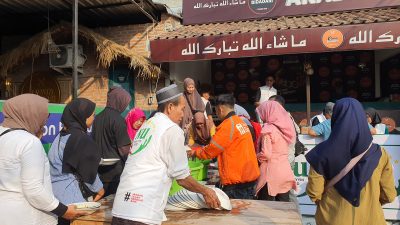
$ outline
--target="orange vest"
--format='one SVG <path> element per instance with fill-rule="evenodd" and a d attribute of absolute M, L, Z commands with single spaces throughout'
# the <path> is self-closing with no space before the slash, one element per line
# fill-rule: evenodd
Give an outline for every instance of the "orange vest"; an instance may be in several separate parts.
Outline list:
<path fill-rule="evenodd" d="M 218 126 L 215 134 L 211 139 L 210 144 L 196 151 L 196 156 L 201 159 L 210 159 L 218 157 L 218 162 L 219 172 L 222 184 L 226 185 L 244 183 L 255 181 L 260 175 L 258 164 L 250 131 L 247 125 L 238 116 L 234 115 L 228 118 L 227 118 Z"/>

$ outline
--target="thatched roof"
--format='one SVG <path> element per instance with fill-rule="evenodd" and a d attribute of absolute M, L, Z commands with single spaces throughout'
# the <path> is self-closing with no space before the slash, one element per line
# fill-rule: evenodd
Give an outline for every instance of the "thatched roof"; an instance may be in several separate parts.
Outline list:
<path fill-rule="evenodd" d="M 112 41 L 84 26 L 79 26 L 79 36 L 93 42 L 96 46 L 96 50 L 98 54 L 98 65 L 107 68 L 110 66 L 111 62 L 115 60 L 119 57 L 125 58 L 130 61 L 130 67 L 138 70 L 138 76 L 141 78 L 148 78 L 157 77 L 160 72 L 160 68 L 154 65 L 146 58 L 137 54 L 133 50 Z M 49 30 L 44 31 L 33 36 L 29 39 L 23 42 L 16 48 L 0 56 L 0 75 L 5 75 L 14 67 L 18 65 L 28 58 L 37 58 L 42 52 L 46 52 L 49 46 L 49 42 L 51 35 L 64 31 L 68 29 L 71 30 L 71 24 L 64 23 L 54 27 Z"/>

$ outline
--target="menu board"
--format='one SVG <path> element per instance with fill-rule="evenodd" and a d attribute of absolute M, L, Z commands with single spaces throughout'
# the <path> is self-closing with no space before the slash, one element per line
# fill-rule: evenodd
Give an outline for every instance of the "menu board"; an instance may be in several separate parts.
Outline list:
<path fill-rule="evenodd" d="M 303 69 L 304 62 L 306 59 L 304 54 L 297 55 L 269 56 L 262 57 L 212 60 L 212 78 L 214 86 L 214 92 L 216 95 L 224 93 L 233 93 L 239 104 L 245 104 L 254 103 L 259 87 L 265 85 L 265 78 L 269 75 L 273 75 L 275 79 L 274 87 L 278 90 L 278 94 L 282 95 L 288 103 L 301 103 L 306 101 L 306 95 L 305 86 L 306 76 Z M 322 102 L 331 101 L 346 96 L 351 96 L 363 101 L 367 101 L 374 100 L 374 56 L 373 51 L 356 51 L 358 52 L 332 53 L 311 54 L 307 55 L 307 60 L 311 61 L 315 72 L 311 79 L 311 94 L 313 102 Z"/>
<path fill-rule="evenodd" d="M 390 97 L 393 102 L 395 99 L 392 98 L 396 98 L 394 97 L 399 98 L 400 92 L 400 54 L 397 55 L 388 59 L 381 63 L 381 86 L 382 96 L 385 97 Z M 398 101 L 400 100 L 396 99 Z"/>

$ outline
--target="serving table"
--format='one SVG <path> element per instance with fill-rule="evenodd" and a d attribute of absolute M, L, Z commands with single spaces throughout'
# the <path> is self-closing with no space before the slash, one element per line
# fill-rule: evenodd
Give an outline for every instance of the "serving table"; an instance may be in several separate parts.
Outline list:
<path fill-rule="evenodd" d="M 165 225 L 205 225 L 209 224 L 218 225 L 271 225 L 275 224 L 284 225 L 301 225 L 301 218 L 297 206 L 291 202 L 279 202 L 252 200 L 231 199 L 231 201 L 233 208 L 231 211 L 224 211 L 207 209 L 199 210 L 171 211 L 166 211 L 166 216 L 169 219 L 161 224 Z M 101 201 L 102 205 L 100 209 L 89 215 L 80 217 L 72 222 L 71 225 L 110 225 L 112 218 L 111 212 L 113 199 L 113 196 L 109 196 Z"/>

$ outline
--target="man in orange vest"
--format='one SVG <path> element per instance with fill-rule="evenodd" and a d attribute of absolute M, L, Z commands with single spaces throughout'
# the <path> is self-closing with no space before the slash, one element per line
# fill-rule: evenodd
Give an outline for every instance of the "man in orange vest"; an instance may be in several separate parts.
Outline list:
<path fill-rule="evenodd" d="M 216 102 L 216 114 L 222 122 L 217 128 L 215 134 L 212 138 L 209 145 L 199 148 L 194 148 L 191 153 L 201 159 L 210 159 L 218 157 L 218 165 L 221 182 L 223 186 L 222 190 L 231 198 L 238 199 L 253 199 L 254 193 L 254 188 L 256 181 L 260 174 L 251 134 L 249 128 L 243 120 L 235 114 L 234 109 L 235 100 L 233 96 L 229 94 L 224 94 L 217 97 Z"/>

